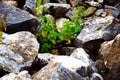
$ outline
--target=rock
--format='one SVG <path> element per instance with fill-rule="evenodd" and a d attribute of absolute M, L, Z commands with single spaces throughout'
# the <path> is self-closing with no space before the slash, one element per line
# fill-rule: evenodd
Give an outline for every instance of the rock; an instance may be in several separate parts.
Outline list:
<path fill-rule="evenodd" d="M 74 7 L 80 5 L 82 1 L 83 0 L 69 0 L 70 4 Z"/>
<path fill-rule="evenodd" d="M 69 21 L 69 19 L 64 18 L 60 18 L 56 20 L 56 24 L 58 32 L 61 32 L 62 27 L 63 29 L 63 24 L 65 21 Z"/>
<path fill-rule="evenodd" d="M 65 55 L 69 56 L 73 53 L 74 49 L 77 49 L 74 47 L 63 47 L 63 49 L 62 49 L 65 54 Z"/>
<path fill-rule="evenodd" d="M 24 32 L 20 32 L 13 34 L 10 35 L 3 33 L 3 40 L 2 40 L 4 44 L 0 44 L 0 69 L 4 69 L 2 70 L 9 72 L 17 73 L 21 70 L 25 68 L 23 67 L 30 67 L 33 61 L 37 55 L 38 54 L 39 46 L 39 45 L 34 35 L 29 32 L 28 32 L 22 31 Z"/>
<path fill-rule="evenodd" d="M 75 71 L 83 77 L 89 77 L 94 71 L 90 68 L 92 67 L 83 67 L 79 68 Z"/>
<path fill-rule="evenodd" d="M 32 80 L 30 74 L 29 76 L 28 71 L 23 71 L 17 74 L 13 73 L 10 73 L 0 78 L 0 80 Z"/>
<path fill-rule="evenodd" d="M 111 80 L 120 80 L 120 75 L 119 77 L 120 73 L 120 63 L 114 63 L 111 68 L 112 77 Z"/>
<path fill-rule="evenodd" d="M 98 9 L 95 13 L 95 15 L 99 16 L 105 11 L 102 9 Z"/>
<path fill-rule="evenodd" d="M 104 4 L 107 5 L 114 6 L 120 1 L 118 0 L 104 0 Z"/>
<path fill-rule="evenodd" d="M 36 13 L 36 2 L 38 1 L 34 0 L 26 0 L 24 7 L 26 10 L 27 11 L 30 13 L 35 15 Z"/>
<path fill-rule="evenodd" d="M 82 66 L 86 67 L 91 66 L 94 71 L 96 70 L 93 64 L 93 61 L 90 59 L 88 54 L 86 54 L 86 52 L 81 48 L 77 48 L 79 49 L 75 49 L 71 55 L 72 56 L 59 56 L 44 54 L 38 54 L 38 58 L 40 62 L 41 60 L 41 63 L 46 63 L 55 62 L 60 63 L 66 68 L 72 71 L 76 71 L 76 69 L 82 67 Z"/>
<path fill-rule="evenodd" d="M 105 42 L 101 44 L 101 47 L 99 51 L 101 55 L 102 55 L 104 60 L 105 60 L 106 65 L 110 67 L 111 66 L 115 63 L 119 63 L 120 61 L 120 46 L 119 48 L 120 44 L 120 34 L 118 34 L 115 38 L 114 40 L 108 41 Z"/>
<path fill-rule="evenodd" d="M 84 2 L 90 5 L 90 6 L 97 7 L 101 7 L 102 5 L 97 2 L 96 2 L 92 0 L 93 1 L 86 1 Z"/>
<path fill-rule="evenodd" d="M 2 3 L 5 4 L 12 6 L 18 7 L 17 6 L 17 1 L 9 0 L 5 1 L 7 0 L 2 0 Z"/>
<path fill-rule="evenodd" d="M 34 78 L 32 79 L 39 80 L 84 80 L 81 76 L 76 73 L 69 70 L 65 68 L 62 64 L 58 63 L 50 62 L 52 63 L 50 63 L 44 67 L 42 69 L 32 76 Z"/>
<path fill-rule="evenodd" d="M 49 2 L 54 3 L 58 3 L 63 4 L 67 4 L 67 0 L 52 0 Z"/>
<path fill-rule="evenodd" d="M 107 14 L 107 15 L 111 15 L 115 17 L 118 17 L 120 15 L 120 11 L 117 9 L 105 9 L 105 10 Z"/>
<path fill-rule="evenodd" d="M 55 19 L 58 18 L 62 17 L 67 11 L 71 8 L 69 4 L 64 4 L 52 3 L 48 3 L 44 5 L 43 6 L 47 8 L 48 8 L 49 12 Z"/>
<path fill-rule="evenodd" d="M 86 24 L 85 26 L 84 24 L 84 27 L 81 32 L 77 37 L 74 43 L 75 43 L 74 45 L 78 47 L 80 47 L 80 46 L 93 52 L 95 52 L 95 54 L 96 54 L 102 42 L 104 42 L 104 41 L 113 39 L 116 35 L 120 33 L 120 25 L 117 20 L 113 17 L 112 16 L 108 16 L 104 18 L 98 18 L 94 19 Z"/>
<path fill-rule="evenodd" d="M 97 73 L 93 73 L 90 79 L 91 80 L 104 80 L 102 76 Z"/>
<path fill-rule="evenodd" d="M 86 11 L 85 9 L 84 15 L 85 17 L 90 15 L 94 13 L 96 9 L 95 7 L 89 7 Z"/>
<path fill-rule="evenodd" d="M 29 31 L 35 34 L 39 31 L 40 26 L 38 26 L 40 22 L 39 21 L 37 18 L 31 15 L 27 12 L 14 7 L 3 4 L 0 4 L 0 9 L 1 7 L 0 12 L 0 20 L 3 15 L 3 13 L 5 10 L 9 13 L 8 14 L 6 22 L 6 26 L 7 28 L 6 32 L 11 34 L 19 31 Z"/>

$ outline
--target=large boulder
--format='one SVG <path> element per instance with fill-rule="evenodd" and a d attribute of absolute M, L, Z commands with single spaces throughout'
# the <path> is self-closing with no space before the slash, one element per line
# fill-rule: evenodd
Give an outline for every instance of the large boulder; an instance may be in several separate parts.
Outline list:
<path fill-rule="evenodd" d="M 101 46 L 100 51 L 99 49 L 101 56 L 102 54 L 104 61 L 105 59 L 106 65 L 110 67 L 111 66 L 115 63 L 119 63 L 120 61 L 120 34 L 118 34 L 115 38 L 114 40 L 108 41 L 105 42 L 101 44 Z"/>
<path fill-rule="evenodd" d="M 119 34 L 115 37 L 116 38 L 110 41 L 107 41 L 101 44 L 101 47 L 99 51 L 100 53 L 101 56 L 102 54 L 102 60 L 103 58 L 104 62 L 109 69 L 109 72 L 104 74 L 106 75 L 107 74 L 111 75 L 111 77 L 105 80 L 119 80 L 120 78 L 119 74 L 120 76 L 120 34 Z M 104 77 L 106 77 L 105 75 Z"/>
<path fill-rule="evenodd" d="M 24 32 L 20 32 L 13 34 L 10 35 L 3 33 L 3 41 L 2 39 L 3 44 L 0 44 L 0 70 L 3 70 L 9 72 L 17 73 L 21 70 L 25 68 L 23 67 L 30 67 L 31 65 L 38 53 L 39 48 L 39 44 L 36 39 L 34 35 L 29 32 L 22 31 Z"/>
<path fill-rule="evenodd" d="M 104 18 L 97 18 L 93 19 L 90 21 L 85 21 L 85 24 L 83 29 L 79 35 L 77 37 L 75 41 L 75 46 L 80 47 L 80 46 L 87 49 L 94 51 L 98 51 L 99 48 L 101 43 L 108 40 L 112 40 L 116 35 L 120 33 L 120 24 L 119 24 L 117 19 L 112 16 L 107 16 Z"/>
<path fill-rule="evenodd" d="M 80 75 L 76 73 L 71 71 L 63 66 L 61 65 L 63 64 L 57 63 L 52 62 L 50 63 L 44 67 L 39 71 L 32 76 L 34 78 L 32 79 L 39 80 L 86 80 L 80 76 Z"/>
<path fill-rule="evenodd" d="M 0 20 L 4 14 L 3 15 L 4 11 L 7 11 L 8 13 L 6 21 L 6 25 L 7 29 L 6 32 L 9 33 L 14 33 L 20 31 L 29 31 L 36 34 L 39 30 L 40 28 L 40 26 L 38 26 L 40 22 L 39 21 L 36 17 L 23 10 L 21 10 L 15 7 L 6 5 L 7 4 L 0 4 Z"/>

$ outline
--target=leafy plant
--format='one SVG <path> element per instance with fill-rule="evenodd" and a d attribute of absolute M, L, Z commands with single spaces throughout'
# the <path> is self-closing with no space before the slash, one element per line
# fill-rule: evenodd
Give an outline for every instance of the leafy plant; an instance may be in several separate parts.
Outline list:
<path fill-rule="evenodd" d="M 41 23 L 42 28 L 41 29 L 37 37 L 41 44 L 41 51 L 44 52 L 48 52 L 52 49 L 56 47 L 55 46 L 59 43 L 63 42 L 63 41 L 67 43 L 65 44 L 71 44 L 71 40 L 74 40 L 78 34 L 79 34 L 82 29 L 80 25 L 82 21 L 83 13 L 81 9 L 83 9 L 83 7 L 78 7 L 76 10 L 77 15 L 76 15 L 72 17 L 76 19 L 75 22 L 69 21 L 69 20 L 64 22 L 63 25 L 62 30 L 61 28 L 61 32 L 58 32 L 55 24 L 52 19 L 44 16 L 45 15 L 41 15 L 40 14 L 39 19 Z"/>
<path fill-rule="evenodd" d="M 2 38 L 3 34 L 2 31 L 6 31 L 6 19 L 8 14 L 9 13 L 5 10 L 1 19 L 0 28 L 0 44 L 4 42 L 2 42 Z"/>
<path fill-rule="evenodd" d="M 76 20 L 74 21 L 78 27 L 82 22 L 82 19 L 84 16 L 85 7 L 83 6 L 78 6 L 77 8 L 76 6 L 75 14 L 77 14 L 71 17 L 71 18 Z"/>

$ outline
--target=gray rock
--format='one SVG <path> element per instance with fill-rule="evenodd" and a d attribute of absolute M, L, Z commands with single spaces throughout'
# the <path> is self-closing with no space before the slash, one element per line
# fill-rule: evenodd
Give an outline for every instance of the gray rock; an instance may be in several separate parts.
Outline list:
<path fill-rule="evenodd" d="M 8 13 L 7 20 L 6 21 L 7 31 L 5 32 L 10 33 L 14 33 L 20 31 L 29 31 L 36 34 L 38 32 L 40 27 L 38 26 L 40 22 L 39 21 L 38 19 L 27 12 L 23 10 L 21 10 L 15 7 L 9 6 L 4 4 L 0 4 L 0 19 L 3 15 L 3 12 L 6 10 Z"/>
<path fill-rule="evenodd" d="M 32 76 L 34 78 L 32 79 L 39 80 L 86 80 L 83 78 L 78 74 L 69 70 L 70 69 L 66 69 L 62 64 L 58 63 L 50 62 L 52 63 L 50 63 L 44 67 L 39 71 Z"/>
<path fill-rule="evenodd" d="M 38 53 L 39 48 L 39 44 L 36 39 L 34 35 L 29 32 L 28 32 L 22 31 L 24 32 L 20 32 L 13 34 L 10 35 L 3 33 L 3 43 L 5 44 L 0 44 L 0 68 L 4 70 L 5 71 L 10 72 L 17 73 L 25 67 L 30 67 L 33 61 L 37 55 Z"/>
<path fill-rule="evenodd" d="M 28 71 L 23 71 L 17 74 L 13 73 L 10 73 L 0 78 L 0 80 L 32 80 L 30 74 L 29 76 Z"/>
<path fill-rule="evenodd" d="M 94 70 L 92 71 L 96 71 L 96 69 L 94 65 L 93 66 L 93 61 L 90 59 L 88 54 L 81 48 L 78 48 L 74 50 L 70 56 L 57 56 L 50 54 L 38 54 L 38 58 L 40 62 L 40 63 L 44 63 L 44 64 L 48 63 L 53 62 L 61 63 L 62 65 L 63 66 L 68 69 L 74 72 L 78 69 L 76 68 L 81 68 L 83 66 L 84 67 L 88 67 L 89 66 Z"/>
<path fill-rule="evenodd" d="M 60 18 L 61 17 L 71 8 L 69 4 L 64 4 L 52 3 L 48 3 L 44 5 L 43 6 L 47 8 L 48 8 L 49 11 L 51 15 L 55 18 Z"/>
<path fill-rule="evenodd" d="M 30 13 L 35 15 L 36 13 L 36 2 L 38 1 L 34 0 L 26 0 L 26 2 L 24 6 L 25 9 Z"/>
<path fill-rule="evenodd" d="M 93 73 L 90 79 L 91 80 L 104 80 L 102 76 L 101 75 L 97 73 Z"/>
<path fill-rule="evenodd" d="M 90 6 L 97 7 L 102 7 L 102 5 L 100 3 L 96 2 L 93 0 L 91 1 L 86 1 L 84 2 L 90 5 Z"/>
<path fill-rule="evenodd" d="M 104 18 L 100 18 L 94 19 L 86 24 L 82 31 L 81 32 L 77 37 L 75 41 L 75 46 L 79 47 L 82 46 L 84 48 L 91 50 L 98 50 L 100 46 L 101 43 L 107 40 L 109 40 L 113 39 L 116 35 L 120 33 L 120 27 L 119 27 L 120 25 L 115 18 L 111 16 L 108 16 Z"/>

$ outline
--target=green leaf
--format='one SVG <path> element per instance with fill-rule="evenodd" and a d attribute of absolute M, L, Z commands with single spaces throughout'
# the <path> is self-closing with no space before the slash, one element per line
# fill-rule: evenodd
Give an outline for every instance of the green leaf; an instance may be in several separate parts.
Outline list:
<path fill-rule="evenodd" d="M 0 32 L 0 44 L 4 43 L 2 41 L 2 36 L 3 34 L 1 30 Z"/>
<path fill-rule="evenodd" d="M 37 0 L 37 7 L 39 7 L 41 5 L 42 1 L 43 0 Z"/>
<path fill-rule="evenodd" d="M 47 37 L 48 31 L 42 30 L 41 29 L 41 33 L 43 38 L 46 37 Z"/>

